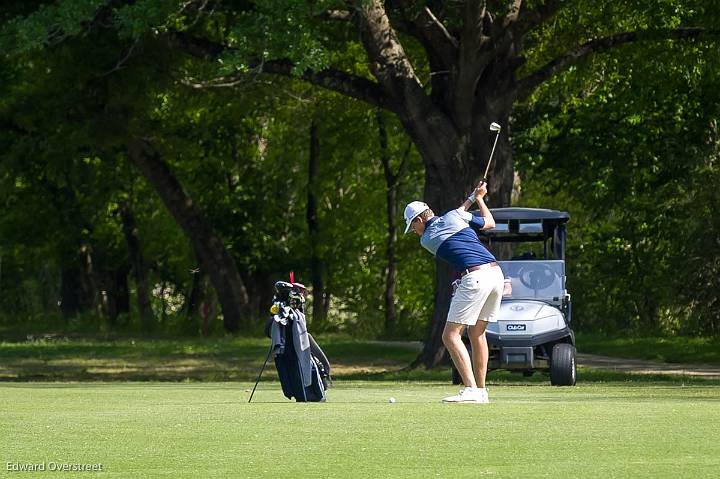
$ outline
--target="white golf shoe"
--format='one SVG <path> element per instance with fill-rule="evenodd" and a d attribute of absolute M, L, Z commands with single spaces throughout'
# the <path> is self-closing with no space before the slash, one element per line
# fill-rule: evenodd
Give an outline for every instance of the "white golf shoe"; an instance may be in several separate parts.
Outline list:
<path fill-rule="evenodd" d="M 442 402 L 447 403 L 473 403 L 486 404 L 490 402 L 486 388 L 476 388 L 466 387 L 460 391 L 458 395 L 443 398 Z"/>

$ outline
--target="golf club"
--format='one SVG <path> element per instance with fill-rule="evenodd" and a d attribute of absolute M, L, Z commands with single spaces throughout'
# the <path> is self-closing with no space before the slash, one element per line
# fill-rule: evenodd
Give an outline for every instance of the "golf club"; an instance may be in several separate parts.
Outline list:
<path fill-rule="evenodd" d="M 493 156 L 499 136 L 501 129 L 501 125 L 495 122 L 492 122 L 489 128 L 491 132 L 496 132 L 496 136 L 494 142 L 488 162 L 483 176 L 481 180 L 482 182 L 487 183 L 487 176 L 489 171 Z"/>

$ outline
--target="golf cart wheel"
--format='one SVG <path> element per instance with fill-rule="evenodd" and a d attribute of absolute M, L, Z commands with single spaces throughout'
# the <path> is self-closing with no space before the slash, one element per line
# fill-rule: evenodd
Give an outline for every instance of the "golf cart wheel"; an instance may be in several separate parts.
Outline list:
<path fill-rule="evenodd" d="M 559 386 L 572 386 L 576 384 L 576 355 L 575 347 L 570 344 L 565 343 L 555 344 L 552 351 L 550 366 L 550 380 L 552 385 Z"/>

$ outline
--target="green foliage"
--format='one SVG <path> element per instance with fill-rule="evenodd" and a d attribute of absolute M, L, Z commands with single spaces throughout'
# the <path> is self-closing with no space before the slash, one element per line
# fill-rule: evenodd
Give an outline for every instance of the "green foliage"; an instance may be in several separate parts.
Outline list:
<path fill-rule="evenodd" d="M 342 7 L 342 2 L 327 0 L 313 2 L 278 0 L 269 0 L 255 3 L 252 7 L 240 12 L 228 33 L 227 42 L 234 50 L 224 58 L 225 67 L 231 69 L 248 69 L 247 59 L 264 60 L 279 58 L 290 58 L 294 63 L 294 71 L 297 75 L 308 69 L 318 70 L 327 65 L 333 51 L 327 46 L 332 33 L 324 30 L 313 20 L 316 15 L 328 9 Z"/>
<path fill-rule="evenodd" d="M 695 165 L 687 183 L 679 186 L 679 196 L 672 206 L 674 210 L 692 212 L 678 217 L 677 226 L 687 240 L 678 245 L 678 255 L 673 258 L 672 268 L 675 272 L 679 271 L 678 292 L 682 302 L 671 311 L 679 320 L 675 324 L 676 329 L 686 328 L 690 332 L 704 332 L 716 335 L 720 329 L 720 299 L 717 292 L 720 291 L 720 245 L 717 240 L 720 229 L 720 192 L 716 187 L 720 182 L 720 139 L 718 135 L 717 120 L 712 120 L 707 141 L 710 147 L 699 164 Z"/>
<path fill-rule="evenodd" d="M 191 75 L 206 75 L 206 67 L 160 51 L 140 51 L 124 40 L 128 31 L 136 40 L 144 29 L 159 25 L 163 2 L 135 2 L 133 9 L 116 11 L 123 26 L 117 37 L 111 32 L 88 31 L 89 38 L 66 41 L 42 52 L 18 51 L 14 58 L 26 63 L 7 70 L 13 95 L 3 103 L 3 121 L 12 127 L 2 138 L 8 146 L 0 161 L 8 187 L 6 200 L 13 213 L 2 217 L 4 269 L 1 285 L 16 284 L 16 288 L 3 287 L 4 312 L 12 320 L 30 315 L 56 314 L 62 269 L 79 264 L 78 247 L 90 244 L 96 273 L 104 275 L 129 266 L 125 240 L 117 210 L 128 203 L 136 216 L 140 239 L 154 292 L 173 292 L 163 299 L 151 296 L 159 327 L 166 331 L 187 330 L 186 310 L 171 308 L 168 300 L 187 301 L 197 262 L 187 240 L 152 190 L 137 175 L 125 158 L 124 146 L 131 135 L 150 135 L 159 152 L 223 238 L 252 289 L 285 277 L 293 269 L 299 279 L 309 284 L 309 239 L 305 217 L 310 122 L 315 118 L 320 128 L 320 178 L 315 191 L 320 199 L 319 252 L 326 265 L 325 280 L 332 299 L 334 327 L 366 335 L 381 334 L 386 239 L 384 185 L 373 112 L 364 105 L 331 95 L 321 95 L 291 81 L 251 82 L 234 91 L 194 92 L 184 85 L 164 81 L 138 82 L 171 65 Z M 431 302 L 431 263 L 415 244 L 406 238 L 400 243 L 402 259 L 398 303 L 403 312 L 400 328 L 412 337 L 420 337 Z M 74 320 L 42 323 L 52 330 L 79 331 L 106 327 L 101 319 L 90 319 L 103 308 Z M 400 198 L 419 195 L 422 171 L 417 153 L 411 152 L 412 173 L 403 184 Z M 408 154 L 409 143 L 398 122 L 389 123 L 390 155 L 397 157 Z M 112 327 L 120 331 L 135 331 L 139 326 L 134 307 Z M 26 213 L 34 208 L 47 213 L 47 219 Z M 21 266 L 45 264 L 43 269 L 21 270 Z M 35 241 L 20 246 L 30 231 Z M 352 55 L 338 54 L 345 61 L 352 63 Z M 158 16 L 142 13 L 152 7 Z M 71 199 L 75 214 L 67 214 Z M 39 207 L 56 203 L 56 209 Z M 77 61 L 86 56 L 93 62 Z"/>
<path fill-rule="evenodd" d="M 114 10 L 114 18 L 120 37 L 125 38 L 138 39 L 151 33 L 163 32 L 177 25 L 181 25 L 186 18 L 183 6 L 189 6 L 194 2 L 179 2 L 175 0 L 140 0 Z"/>
<path fill-rule="evenodd" d="M 331 326 L 370 337 L 383 334 L 382 299 L 386 251 L 385 188 L 374 114 L 366 105 L 308 88 L 297 81 L 260 76 L 262 62 L 280 58 L 293 61 L 295 75 L 330 66 L 368 78 L 369 64 L 355 32 L 343 22 L 320 22 L 324 10 L 346 8 L 345 2 L 276 0 L 255 2 L 57 0 L 53 2 L 5 2 L 0 12 L 0 77 L 5 93 L 0 99 L 0 297 L 2 315 L 17 318 L 58 317 L 63 275 L 76 275 L 90 257 L 98 290 L 77 321 L 99 329 L 108 313 L 96 293 L 112 291 L 112 275 L 129 271 L 129 258 L 118 210 L 127 205 L 134 211 L 153 289 L 173 292 L 167 297 L 152 296 L 159 328 L 197 332 L 197 322 L 186 309 L 172 309 L 169 300 L 185 303 L 192 293 L 197 260 L 188 241 L 148 183 L 127 162 L 125 147 L 132 136 L 148 137 L 224 241 L 256 299 L 291 269 L 309 284 L 310 240 L 305 217 L 309 187 L 320 199 L 317 251 L 325 266 L 324 277 L 332 302 Z M 548 83 L 514 113 L 513 138 L 524 189 L 523 204 L 568 209 L 572 213 L 569 280 L 575 303 L 579 330 L 718 333 L 718 193 L 713 186 L 718 179 L 718 58 L 715 43 L 655 41 L 621 47 L 611 54 L 596 55 Z M 553 20 L 525 38 L 527 53 L 523 72 L 531 71 L 583 41 L 617 32 L 718 24 L 718 12 L 712 0 L 655 0 L 648 2 L 566 2 Z M 411 237 L 400 237 L 397 247 L 400 260 L 397 298 L 400 334 L 419 338 L 432 306 L 432 260 Z M 407 153 L 410 171 L 400 184 L 398 211 L 408 199 L 421 196 L 422 163 L 397 119 L 388 120 L 389 150 L 394 168 Z M 166 48 L 165 35 L 176 30 L 229 47 L 219 61 L 197 61 Z M 308 186 L 309 125 L 316 121 L 320 138 L 320 170 L 317 184 Z M 432 3 L 451 30 L 462 24 L 463 7 L 459 2 Z M 198 79 L 247 72 L 233 89 L 208 90 Z M 402 39 L 420 77 L 428 75 L 423 49 L 412 41 Z M 111 327 L 130 330 L 139 325 L 133 307 Z"/>
<path fill-rule="evenodd" d="M 122 160 L 121 152 L 127 137 L 123 115 L 129 109 L 122 99 L 129 89 L 108 79 L 106 65 L 115 63 L 122 47 L 109 35 L 92 35 L 92 42 L 69 41 L 39 53 L 17 55 L 3 65 L 9 73 L 7 86 L 9 93 L 0 110 L 0 122 L 6 126 L 1 140 L 6 146 L 0 156 L 0 177 L 4 187 L 0 195 L 7 212 L 0 220 L 0 248 L 5 254 L 5 273 L 0 280 L 2 288 L 2 316 L 29 321 L 45 313 L 51 317 L 59 314 L 64 278 L 76 276 L 85 295 L 80 308 L 93 317 L 94 328 L 99 328 L 97 313 L 106 312 L 105 299 L 117 271 L 129 271 L 126 246 L 118 214 L 119 205 L 129 203 L 144 204 L 157 211 L 158 201 L 141 201 L 139 196 L 148 192 L 136 184 L 135 175 Z M 162 247 L 175 252 L 187 263 L 187 250 L 174 222 L 166 215 L 161 214 L 152 221 L 154 228 L 165 222 L 171 229 L 163 234 Z M 92 62 L 76 61 L 86 55 L 87 49 L 92 49 Z M 71 331 L 75 326 L 68 323 L 64 327 Z"/>
<path fill-rule="evenodd" d="M 39 3 L 36 10 L 26 16 L 11 17 L 0 29 L 0 44 L 5 51 L 9 50 L 16 53 L 25 53 L 41 47 L 58 43 L 69 37 L 84 34 L 87 28 L 87 23 L 91 21 L 100 7 L 107 4 L 108 0 L 58 0 L 52 3 Z"/>
<path fill-rule="evenodd" d="M 569 282 L 576 307 L 577 328 L 594 331 L 717 333 L 717 295 L 713 277 L 717 269 L 717 247 L 710 238 L 717 238 L 717 209 L 712 209 L 715 193 L 711 185 L 716 176 L 717 137 L 714 133 L 718 115 L 717 76 L 718 57 L 714 46 L 699 42 L 646 47 L 634 46 L 594 59 L 582 69 L 571 71 L 548 84 L 531 104 L 518 110 L 518 167 L 524 172 L 525 204 L 550 206 L 571 210 Z"/>
<path fill-rule="evenodd" d="M 703 26 L 710 28 L 717 23 L 717 10 L 714 0 L 636 0 L 619 2 L 606 0 L 599 1 L 581 0 L 582 1 L 565 2 L 551 21 L 532 31 L 525 39 L 528 56 L 522 71 L 531 72 L 567 51 L 588 41 L 618 33 L 638 31 L 658 31 L 687 26 Z M 647 42 L 642 48 L 657 49 L 652 43 L 660 44 L 659 51 L 672 46 L 673 41 Z M 653 60 L 651 54 L 641 57 L 642 62 Z M 572 67 L 570 71 L 576 71 L 578 67 Z M 622 49 L 634 47 L 619 47 Z"/>

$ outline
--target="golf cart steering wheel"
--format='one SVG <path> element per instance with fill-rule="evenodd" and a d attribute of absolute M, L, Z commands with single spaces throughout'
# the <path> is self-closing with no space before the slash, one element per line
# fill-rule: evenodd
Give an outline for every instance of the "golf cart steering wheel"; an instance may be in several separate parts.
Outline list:
<path fill-rule="evenodd" d="M 556 275 L 552 269 L 543 263 L 532 263 L 523 265 L 518 275 L 521 282 L 525 287 L 535 290 L 539 290 L 549 287 L 555 280 Z"/>

